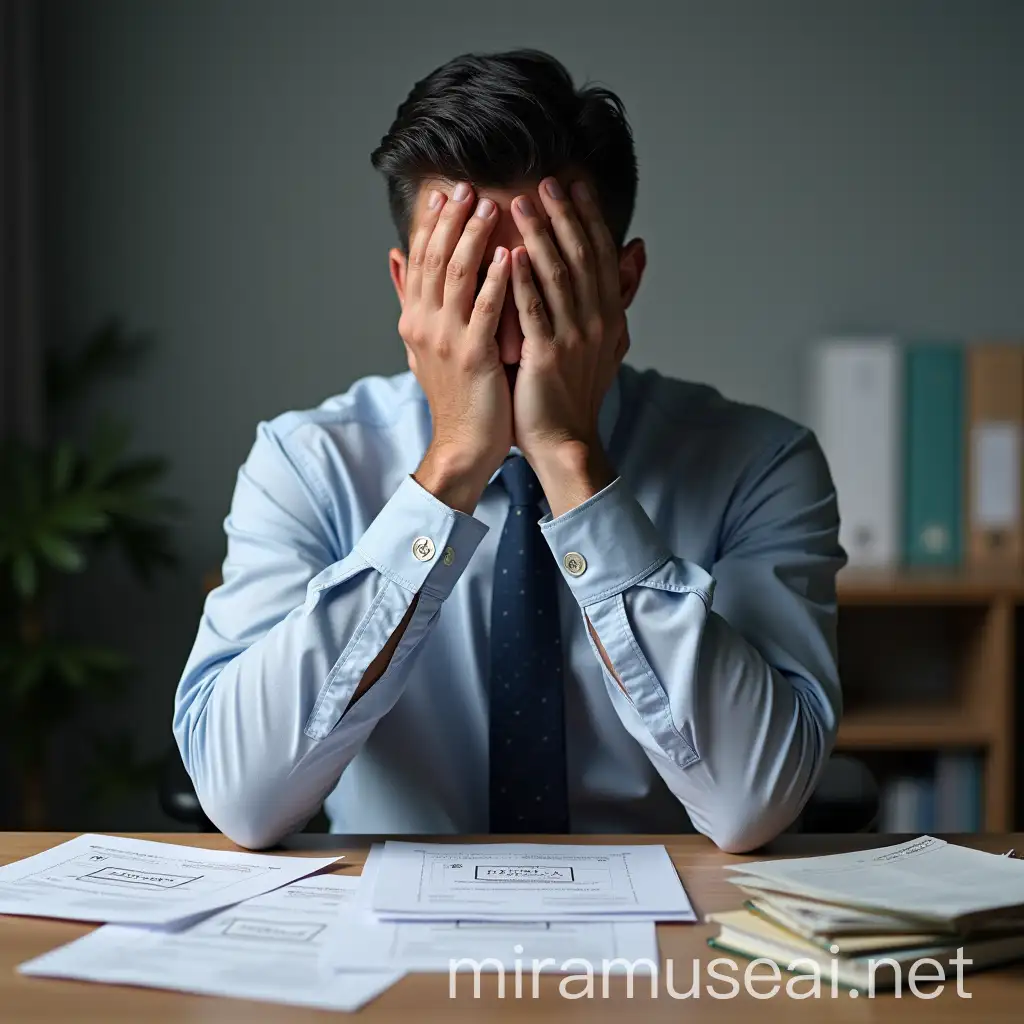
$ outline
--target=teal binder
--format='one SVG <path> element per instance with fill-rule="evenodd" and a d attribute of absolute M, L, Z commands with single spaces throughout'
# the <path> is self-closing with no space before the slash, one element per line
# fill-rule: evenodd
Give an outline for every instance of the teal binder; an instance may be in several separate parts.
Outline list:
<path fill-rule="evenodd" d="M 957 566 L 961 563 L 963 542 L 964 448 L 964 350 L 958 343 L 916 342 L 907 345 L 905 352 L 905 398 L 904 465 L 905 487 L 903 548 L 906 564 L 913 566 Z"/>

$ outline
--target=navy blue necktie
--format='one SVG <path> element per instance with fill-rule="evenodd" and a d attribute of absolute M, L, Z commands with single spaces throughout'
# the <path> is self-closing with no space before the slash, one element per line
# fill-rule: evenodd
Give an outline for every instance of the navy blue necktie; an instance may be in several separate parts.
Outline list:
<path fill-rule="evenodd" d="M 569 832 L 564 725 L 563 662 L 558 605 L 559 570 L 539 527 L 543 492 L 533 471 L 523 456 L 508 458 L 499 475 L 512 500 L 497 550 L 492 607 L 490 696 L 490 833 L 564 833 Z"/>

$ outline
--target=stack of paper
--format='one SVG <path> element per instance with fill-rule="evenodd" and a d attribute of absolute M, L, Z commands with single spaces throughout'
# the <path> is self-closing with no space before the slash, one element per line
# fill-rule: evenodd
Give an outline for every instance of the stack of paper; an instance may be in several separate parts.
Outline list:
<path fill-rule="evenodd" d="M 588 962 L 597 970 L 608 960 L 610 973 L 628 968 L 639 974 L 657 971 L 656 921 L 694 921 L 694 912 L 664 846 L 567 846 L 532 844 L 457 845 L 390 842 L 372 847 L 363 872 L 363 885 L 355 901 L 341 912 L 324 943 L 323 965 L 334 971 L 378 969 L 400 971 L 506 970 L 519 966 L 530 972 L 566 973 Z"/>
<path fill-rule="evenodd" d="M 318 965 L 324 937 L 340 908 L 358 891 L 358 879 L 315 873 L 335 863 L 339 858 L 284 857 L 217 851 L 109 836 L 84 835 L 45 852 L 0 868 L 0 913 L 119 923 L 106 925 L 76 941 L 19 966 L 21 974 L 153 987 L 338 1010 L 356 1010 L 400 978 L 395 972 L 368 971 L 323 975 Z"/>
<path fill-rule="evenodd" d="M 899 987 L 907 970 L 927 958 L 927 978 L 945 977 L 1024 958 L 1024 865 L 1015 860 L 954 845 L 925 835 L 919 839 L 886 848 L 822 857 L 748 863 L 726 868 L 734 874 L 729 880 L 749 896 L 744 910 L 708 916 L 721 930 L 711 945 L 753 959 L 763 957 L 790 971 L 831 976 L 848 988 L 888 989 Z"/>

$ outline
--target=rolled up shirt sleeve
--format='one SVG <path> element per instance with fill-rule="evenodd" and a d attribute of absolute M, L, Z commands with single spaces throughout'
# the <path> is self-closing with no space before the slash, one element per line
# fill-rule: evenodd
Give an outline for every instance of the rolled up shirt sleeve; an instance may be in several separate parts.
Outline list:
<path fill-rule="evenodd" d="M 323 516 L 324 500 L 306 466 L 290 451 L 287 433 L 263 425 L 240 473 L 225 526 L 227 545 L 222 584 L 208 596 L 195 641 L 175 696 L 174 735 L 204 811 L 223 832 L 244 847 L 267 847 L 311 819 L 378 721 L 400 697 L 411 661 L 488 528 L 476 519 L 449 508 L 407 476 L 359 538 L 344 551 Z M 351 700 L 363 675 L 408 613 L 414 599 L 416 606 L 385 673 L 352 705 Z"/>
<path fill-rule="evenodd" d="M 696 827 L 726 851 L 743 852 L 767 842 L 794 823 L 814 787 L 835 738 L 842 705 L 836 655 L 836 574 L 846 559 L 838 540 L 838 505 L 827 465 L 814 436 L 801 428 L 757 454 L 739 484 L 724 525 L 718 554 L 709 570 L 674 554 L 621 477 L 569 513 L 540 521 L 542 530 L 583 615 L 600 641 L 614 674 L 591 636 L 594 653 L 603 670 L 608 694 L 625 728 L 639 742 Z"/>

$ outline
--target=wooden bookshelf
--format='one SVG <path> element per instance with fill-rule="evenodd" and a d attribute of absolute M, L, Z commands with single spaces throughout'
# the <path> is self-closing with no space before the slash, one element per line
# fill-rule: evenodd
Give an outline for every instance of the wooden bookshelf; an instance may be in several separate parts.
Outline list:
<path fill-rule="evenodd" d="M 1015 659 L 1017 610 L 1024 605 L 1024 578 L 1019 574 L 963 571 L 859 570 L 847 567 L 839 576 L 840 670 L 848 702 L 837 740 L 837 750 L 849 752 L 918 752 L 956 750 L 977 752 L 983 763 L 983 826 L 986 831 L 1012 831 L 1015 814 Z M 915 660 L 932 659 L 918 667 Z M 927 692 L 932 682 L 936 692 Z"/>
<path fill-rule="evenodd" d="M 839 603 L 844 606 L 875 606 L 937 603 L 942 604 L 981 604 L 1003 599 L 1016 603 L 1024 603 L 1024 577 L 1017 573 L 957 572 L 929 570 L 871 570 L 846 568 L 838 576 Z"/>
<path fill-rule="evenodd" d="M 979 748 L 987 746 L 993 740 L 993 731 L 987 723 L 966 717 L 959 708 L 922 706 L 915 708 L 895 707 L 891 709 L 857 710 L 848 713 L 841 724 L 837 744 L 840 749 L 927 750 L 942 747 L 965 748 Z"/>

